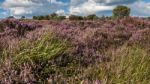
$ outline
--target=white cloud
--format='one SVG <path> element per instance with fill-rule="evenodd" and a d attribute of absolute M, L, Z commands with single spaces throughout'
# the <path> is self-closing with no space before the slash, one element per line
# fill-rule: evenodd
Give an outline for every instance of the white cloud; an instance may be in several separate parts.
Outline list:
<path fill-rule="evenodd" d="M 80 5 L 82 3 L 90 1 L 93 1 L 97 3 L 109 4 L 109 5 L 122 4 L 129 4 L 140 0 L 71 0 L 71 5 L 73 6 Z"/>
<path fill-rule="evenodd" d="M 72 6 L 76 6 L 88 1 L 89 0 L 70 0 L 70 5 Z"/>
<path fill-rule="evenodd" d="M 24 15 L 28 14 L 32 14 L 34 12 L 29 8 L 30 9 L 26 8 L 26 9 L 23 7 L 16 7 L 14 8 L 10 8 L 10 12 L 14 15 L 22 15 L 26 14 Z"/>
<path fill-rule="evenodd" d="M 5 0 L 3 4 L 1 5 L 6 8 L 13 7 L 22 7 L 20 6 L 26 7 L 34 5 L 36 5 L 36 4 L 29 0 Z"/>
<path fill-rule="evenodd" d="M 82 4 L 78 6 L 71 6 L 69 10 L 71 15 L 72 14 L 79 15 L 77 14 L 85 15 L 92 14 L 102 11 L 112 10 L 114 7 L 115 6 L 107 6 L 101 3 L 97 3 L 93 0 L 87 0 L 89 1 L 85 2 Z"/>
<path fill-rule="evenodd" d="M 66 3 L 64 3 L 60 1 L 52 0 L 47 0 L 53 4 L 66 5 L 68 4 Z"/>
<path fill-rule="evenodd" d="M 61 9 L 59 10 L 58 10 L 55 12 L 59 15 L 65 15 L 65 11 Z"/>
<path fill-rule="evenodd" d="M 150 2 L 139 1 L 137 2 L 136 2 L 132 4 L 128 5 L 131 9 L 132 14 L 135 16 L 150 16 Z"/>
<path fill-rule="evenodd" d="M 69 10 L 70 14 L 81 15 L 86 15 L 90 14 L 97 13 L 101 15 L 100 13 L 101 13 L 105 14 L 102 12 L 107 11 L 107 13 L 111 13 L 114 7 L 118 5 L 125 5 L 131 8 L 131 15 L 136 16 L 150 16 L 150 2 L 145 2 L 142 0 L 71 0 L 71 4 Z"/>
<path fill-rule="evenodd" d="M 51 12 L 56 10 L 60 7 L 67 5 L 67 3 L 64 3 L 60 1 L 54 0 L 6 0 L 1 4 L 3 5 L 1 5 L 3 9 L 8 10 L 10 11 L 10 15 L 19 16 L 25 15 L 27 16 L 40 15 L 49 14 Z"/>
<path fill-rule="evenodd" d="M 61 15 L 68 14 L 65 12 L 69 12 L 69 14 L 81 15 L 85 15 L 97 13 L 101 13 L 106 14 L 103 11 L 111 13 L 112 9 L 116 6 L 121 4 L 129 6 L 131 9 L 131 11 L 132 15 L 141 16 L 150 16 L 150 2 L 145 2 L 142 0 L 70 0 L 70 4 L 69 8 L 67 2 L 61 2 L 61 0 L 5 0 L 1 5 L 1 7 L 7 11 L 5 15 L 8 15 L 21 16 L 23 15 L 29 17 L 27 16 L 40 15 L 45 15 L 56 11 L 56 13 Z M 64 9 L 63 10 L 64 7 L 67 7 L 67 8 Z M 4 14 L 1 13 L 1 15 L 4 15 Z"/>

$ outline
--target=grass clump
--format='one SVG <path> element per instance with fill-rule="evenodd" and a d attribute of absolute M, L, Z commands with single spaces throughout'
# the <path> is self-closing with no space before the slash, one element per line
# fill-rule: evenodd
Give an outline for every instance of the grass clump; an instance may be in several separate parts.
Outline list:
<path fill-rule="evenodd" d="M 139 83 L 142 84 L 146 84 L 150 83 L 150 66 L 149 64 L 150 60 L 150 56 L 147 51 L 147 50 L 140 47 L 134 46 L 136 47 L 124 47 L 118 51 L 114 53 L 111 53 L 111 61 L 109 62 L 101 63 L 100 65 L 96 66 L 93 68 L 88 69 L 85 73 L 89 74 L 85 76 L 90 79 L 89 80 L 99 79 L 102 84 L 135 84 Z"/>
<path fill-rule="evenodd" d="M 37 40 L 32 42 L 26 40 L 22 42 L 21 41 L 21 45 L 20 50 L 16 51 L 13 55 L 14 56 L 12 60 L 13 60 L 13 64 L 14 70 L 15 68 L 18 73 L 23 73 L 19 71 L 22 71 L 23 67 L 20 66 L 27 66 L 31 68 L 31 73 L 33 73 L 35 77 L 36 81 L 38 81 L 40 83 L 46 83 L 48 78 L 52 75 L 57 74 L 59 69 L 61 66 L 56 63 L 57 62 L 64 64 L 63 66 L 66 66 L 69 60 L 65 60 L 65 63 L 60 60 L 58 62 L 57 58 L 58 59 L 61 57 L 67 57 L 68 55 L 68 49 L 69 45 L 67 41 L 67 40 L 57 37 L 57 35 L 49 31 L 47 32 Z"/>
<path fill-rule="evenodd" d="M 65 40 L 62 40 L 57 37 L 52 33 L 50 33 L 52 32 L 48 33 L 43 36 L 36 41 L 30 44 L 30 43 L 23 47 L 25 48 L 23 49 L 16 54 L 14 58 L 15 63 L 23 63 L 28 61 L 36 63 L 39 62 L 47 61 L 55 58 L 58 56 L 65 54 L 67 51 L 67 45 Z"/>

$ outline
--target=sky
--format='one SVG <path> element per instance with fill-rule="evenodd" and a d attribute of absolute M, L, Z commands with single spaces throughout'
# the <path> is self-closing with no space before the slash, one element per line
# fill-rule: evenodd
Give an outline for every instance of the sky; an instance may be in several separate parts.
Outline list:
<path fill-rule="evenodd" d="M 0 18 L 4 18 L 10 16 L 20 17 L 23 16 L 30 17 L 40 15 L 47 15 L 54 12 L 60 15 L 78 15 L 85 16 L 91 14 L 95 14 L 99 16 L 104 16 L 102 15 L 108 16 L 112 15 L 112 10 L 118 5 L 123 5 L 127 6 L 131 8 L 131 15 L 134 16 L 150 16 L 150 0 L 0 0 Z"/>

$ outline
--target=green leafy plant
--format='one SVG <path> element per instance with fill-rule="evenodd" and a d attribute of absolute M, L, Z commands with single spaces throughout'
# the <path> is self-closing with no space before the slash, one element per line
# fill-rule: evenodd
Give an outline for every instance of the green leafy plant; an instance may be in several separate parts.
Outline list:
<path fill-rule="evenodd" d="M 131 15 L 130 14 L 130 8 L 127 8 L 129 7 L 119 5 L 119 7 L 118 5 L 115 9 L 114 7 L 113 13 L 113 17 L 116 18 L 121 18 L 127 16 Z"/>

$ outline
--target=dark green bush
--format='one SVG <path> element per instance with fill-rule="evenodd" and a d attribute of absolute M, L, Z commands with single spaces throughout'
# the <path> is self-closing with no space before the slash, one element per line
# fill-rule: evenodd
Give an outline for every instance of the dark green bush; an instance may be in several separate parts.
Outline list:
<path fill-rule="evenodd" d="M 13 16 L 10 16 L 6 18 L 11 19 L 16 18 Z"/>
<path fill-rule="evenodd" d="M 89 15 L 85 18 L 88 20 L 94 20 L 98 19 L 98 16 L 94 15 L 96 14 L 92 14 L 90 15 Z"/>
<path fill-rule="evenodd" d="M 130 8 L 127 8 L 129 7 L 119 5 L 119 7 L 118 5 L 115 9 L 114 7 L 113 13 L 113 17 L 116 18 L 121 18 L 127 16 L 131 15 L 130 14 Z"/>
<path fill-rule="evenodd" d="M 59 16 L 55 19 L 58 20 L 62 20 L 66 19 L 66 16 Z"/>
<path fill-rule="evenodd" d="M 148 20 L 150 20 L 150 17 L 148 17 Z"/>
<path fill-rule="evenodd" d="M 69 18 L 69 20 L 83 20 L 83 17 L 81 16 L 74 15 L 70 15 Z"/>
<path fill-rule="evenodd" d="M 32 19 L 36 20 L 37 18 L 37 16 L 33 16 Z"/>
<path fill-rule="evenodd" d="M 45 21 L 46 20 L 49 20 L 51 18 L 49 17 L 51 16 L 48 15 L 44 16 Z"/>
<path fill-rule="evenodd" d="M 58 17 L 58 14 L 54 13 L 53 12 L 50 16 L 53 18 Z"/>
<path fill-rule="evenodd" d="M 21 19 L 25 19 L 25 16 L 21 16 Z"/>

